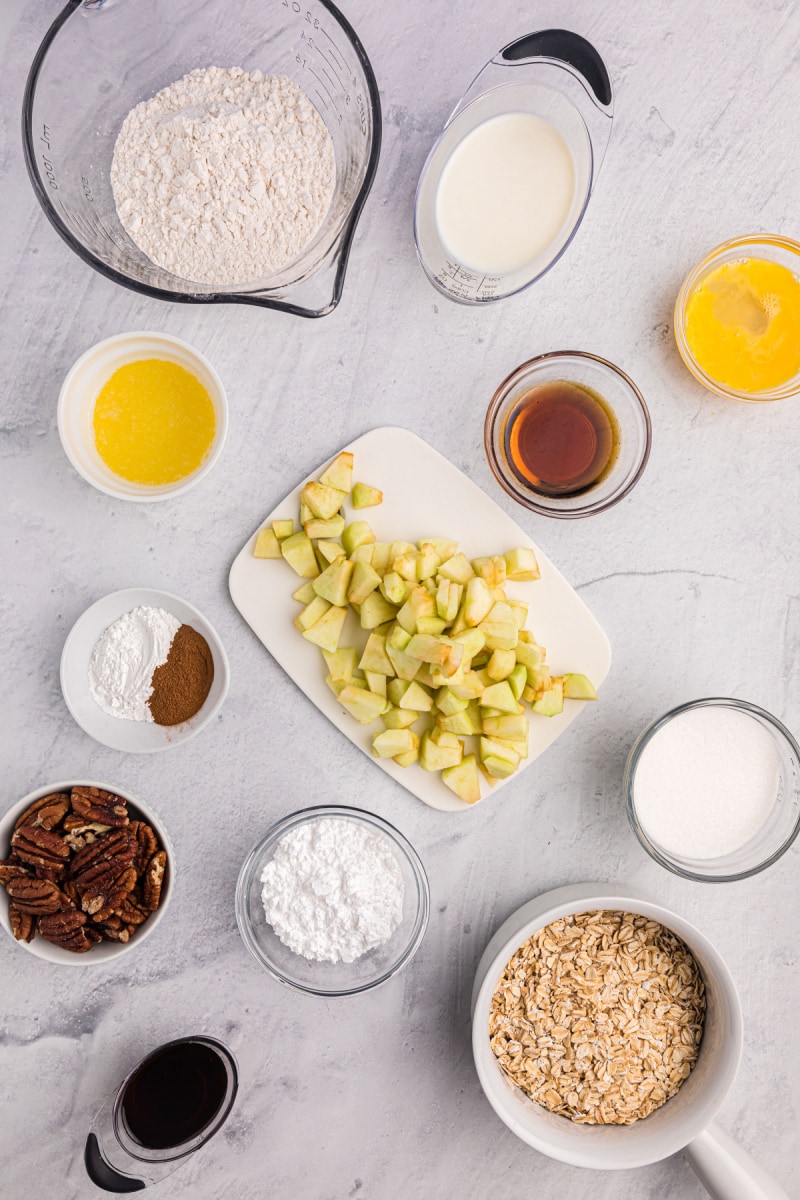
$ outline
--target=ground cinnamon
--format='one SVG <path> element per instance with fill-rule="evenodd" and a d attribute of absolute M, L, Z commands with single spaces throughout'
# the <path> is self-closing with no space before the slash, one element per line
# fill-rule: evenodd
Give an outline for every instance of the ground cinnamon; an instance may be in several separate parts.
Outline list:
<path fill-rule="evenodd" d="M 206 700 L 214 678 L 214 666 L 211 651 L 205 638 L 189 625 L 182 624 L 176 633 L 171 645 L 166 662 L 154 670 L 151 682 L 153 691 L 148 702 L 154 721 L 162 726 L 173 726 L 188 720 L 198 712 Z"/>

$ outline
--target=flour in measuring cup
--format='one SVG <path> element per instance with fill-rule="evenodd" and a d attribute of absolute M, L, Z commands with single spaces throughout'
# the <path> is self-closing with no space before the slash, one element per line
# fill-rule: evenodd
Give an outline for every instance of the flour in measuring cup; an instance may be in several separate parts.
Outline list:
<path fill-rule="evenodd" d="M 298 257 L 320 229 L 333 197 L 336 169 L 333 144 L 325 124 L 306 95 L 288 77 L 214 67 L 194 70 L 131 110 L 122 125 L 115 144 L 110 176 L 118 218 L 134 242 L 155 264 L 187 281 L 214 285 L 239 285 L 268 277 Z"/>

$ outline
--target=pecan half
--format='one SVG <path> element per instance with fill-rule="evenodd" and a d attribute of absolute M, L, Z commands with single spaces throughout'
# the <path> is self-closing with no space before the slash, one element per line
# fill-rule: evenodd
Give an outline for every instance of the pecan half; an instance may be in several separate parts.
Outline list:
<path fill-rule="evenodd" d="M 70 873 L 80 888 L 82 876 L 86 875 L 86 886 L 94 876 L 88 872 L 96 874 L 105 872 L 111 859 L 118 864 L 118 870 L 132 862 L 136 853 L 136 842 L 127 829 L 116 829 L 80 850 L 73 857 L 70 866 Z"/>
<path fill-rule="evenodd" d="M 98 878 L 82 893 L 81 908 L 86 914 L 98 916 L 100 920 L 104 919 L 102 912 L 110 915 L 114 912 L 132 890 L 138 880 L 134 866 L 127 866 L 121 871 L 113 870 Z"/>
<path fill-rule="evenodd" d="M 70 851 L 64 840 L 56 833 L 37 826 L 21 826 L 12 835 L 11 844 L 13 851 L 21 861 L 35 867 L 51 869 L 61 873 L 65 867 Z"/>
<path fill-rule="evenodd" d="M 11 879 L 7 886 L 8 893 L 15 905 L 21 912 L 35 915 L 59 912 L 63 906 L 63 898 L 58 886 L 52 882 L 28 877 Z"/>
<path fill-rule="evenodd" d="M 83 927 L 86 923 L 86 913 L 78 912 L 76 908 L 68 908 L 67 912 L 54 912 L 38 919 L 38 930 L 46 942 L 53 942 L 58 946 L 76 936 L 78 931 L 83 931 Z"/>
<path fill-rule="evenodd" d="M 8 882 L 14 878 L 25 877 L 30 878 L 30 873 L 28 869 L 18 864 L 8 861 L 0 861 L 0 884 L 7 886 Z"/>
<path fill-rule="evenodd" d="M 137 903 L 133 895 L 128 895 L 117 908 L 116 912 L 117 918 L 127 926 L 138 926 L 144 923 L 150 915 L 149 911 Z"/>
<path fill-rule="evenodd" d="M 89 787 L 74 787 L 71 793 L 71 804 L 74 813 L 86 821 L 99 822 L 114 827 L 128 826 L 129 820 L 126 801 L 118 796 L 100 789 Z"/>
<path fill-rule="evenodd" d="M 136 839 L 137 849 L 135 863 L 138 875 L 143 874 L 149 861 L 159 848 L 157 838 L 153 830 L 145 821 L 132 821 L 130 827 Z"/>
<path fill-rule="evenodd" d="M 159 906 L 164 878 L 167 859 L 165 850 L 159 850 L 151 859 L 142 878 L 143 888 L 143 902 L 146 909 L 151 912 L 155 911 Z"/>
<path fill-rule="evenodd" d="M 19 909 L 14 903 L 9 904 L 9 917 L 12 930 L 15 939 L 22 941 L 30 942 L 33 938 L 35 934 L 36 926 L 34 918 L 30 913 L 26 913 Z"/>
<path fill-rule="evenodd" d="M 47 830 L 53 830 L 63 819 L 70 809 L 70 802 L 69 795 L 65 793 L 53 793 L 37 800 L 19 817 L 15 825 L 15 829 L 25 826 L 41 827 Z"/>

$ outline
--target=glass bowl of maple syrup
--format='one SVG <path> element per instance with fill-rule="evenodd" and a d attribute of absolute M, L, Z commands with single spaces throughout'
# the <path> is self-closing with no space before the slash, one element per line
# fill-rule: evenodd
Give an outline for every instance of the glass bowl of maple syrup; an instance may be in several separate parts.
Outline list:
<path fill-rule="evenodd" d="M 651 443 L 651 423 L 645 400 L 631 379 L 614 364 L 587 352 L 563 351 L 541 355 L 522 364 L 501 383 L 492 398 L 485 421 L 484 440 L 489 465 L 501 486 L 522 505 L 545 516 L 576 518 L 599 513 L 621 500 L 638 481 L 648 460 Z"/>

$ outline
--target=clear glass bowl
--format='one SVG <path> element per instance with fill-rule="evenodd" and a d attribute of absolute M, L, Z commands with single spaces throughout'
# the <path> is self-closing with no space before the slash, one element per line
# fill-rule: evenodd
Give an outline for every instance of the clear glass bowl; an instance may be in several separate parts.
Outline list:
<path fill-rule="evenodd" d="M 698 882 L 728 882 L 744 879 L 756 874 L 773 864 L 788 850 L 800 832 L 800 747 L 785 726 L 767 711 L 747 702 L 731 698 L 717 698 L 711 697 L 685 703 L 669 711 L 646 728 L 633 746 L 624 772 L 624 789 L 629 820 L 640 843 L 656 862 L 681 877 Z M 746 844 L 731 854 L 704 860 L 683 858 L 667 851 L 650 840 L 638 818 L 636 806 L 636 772 L 641 756 L 652 738 L 673 718 L 692 709 L 711 706 L 733 709 L 752 718 L 771 734 L 778 755 L 780 767 L 780 783 L 772 812 L 757 834 Z"/>
<path fill-rule="evenodd" d="M 354 30 L 330 0 L 238 0 L 234 6 L 223 0 L 69 0 L 48 30 L 31 66 L 23 104 L 23 141 L 29 177 L 46 215 L 67 244 L 87 263 L 113 281 L 150 296 L 171 301 L 251 303 L 311 317 L 331 312 L 340 299 L 352 237 L 377 168 L 381 137 L 380 101 L 373 69 Z M 214 65 L 288 76 L 305 92 L 324 120 L 333 141 L 337 168 L 334 196 L 320 230 L 295 261 L 270 277 L 223 286 L 201 284 L 177 277 L 155 265 L 131 240 L 117 217 L 109 175 L 116 135 L 129 109 L 194 69 Z"/>
<path fill-rule="evenodd" d="M 298 811 L 279 821 L 253 847 L 242 866 L 236 887 L 236 919 L 245 945 L 262 967 L 278 981 L 298 991 L 320 996 L 347 996 L 372 989 L 392 977 L 413 958 L 423 938 L 428 922 L 430 903 L 428 880 L 423 866 L 414 848 L 398 830 L 379 817 L 363 810 L 342 806 L 317 806 Z M 352 963 L 308 961 L 292 951 L 282 943 L 266 920 L 261 897 L 261 875 L 265 865 L 272 859 L 278 842 L 288 831 L 323 817 L 349 820 L 383 834 L 391 846 L 401 870 L 404 886 L 403 919 L 387 943 L 370 951 Z"/>
<path fill-rule="evenodd" d="M 692 293 L 710 272 L 725 263 L 751 257 L 766 259 L 778 263 L 800 278 L 800 242 L 777 235 L 749 235 L 727 241 L 716 247 L 692 269 L 680 289 L 675 305 L 673 323 L 677 347 L 685 364 L 697 380 L 707 389 L 729 399 L 755 403 L 783 399 L 800 394 L 800 372 L 779 387 L 755 393 L 735 389 L 714 379 L 705 372 L 695 359 L 687 342 L 685 326 L 688 300 Z"/>
<path fill-rule="evenodd" d="M 510 496 L 529 509 L 542 515 L 563 518 L 576 518 L 595 514 L 609 508 L 627 495 L 641 476 L 649 456 L 651 444 L 651 422 L 644 398 L 630 378 L 611 362 L 586 352 L 560 351 L 541 355 L 522 364 L 500 384 L 491 400 L 485 420 L 484 443 L 489 464 L 497 480 Z M 600 395 L 612 410 L 617 421 L 619 443 L 615 458 L 600 481 L 580 494 L 550 497 L 535 491 L 520 480 L 509 463 L 506 446 L 506 427 L 520 398 L 535 385 L 565 381 L 584 385 Z"/>

